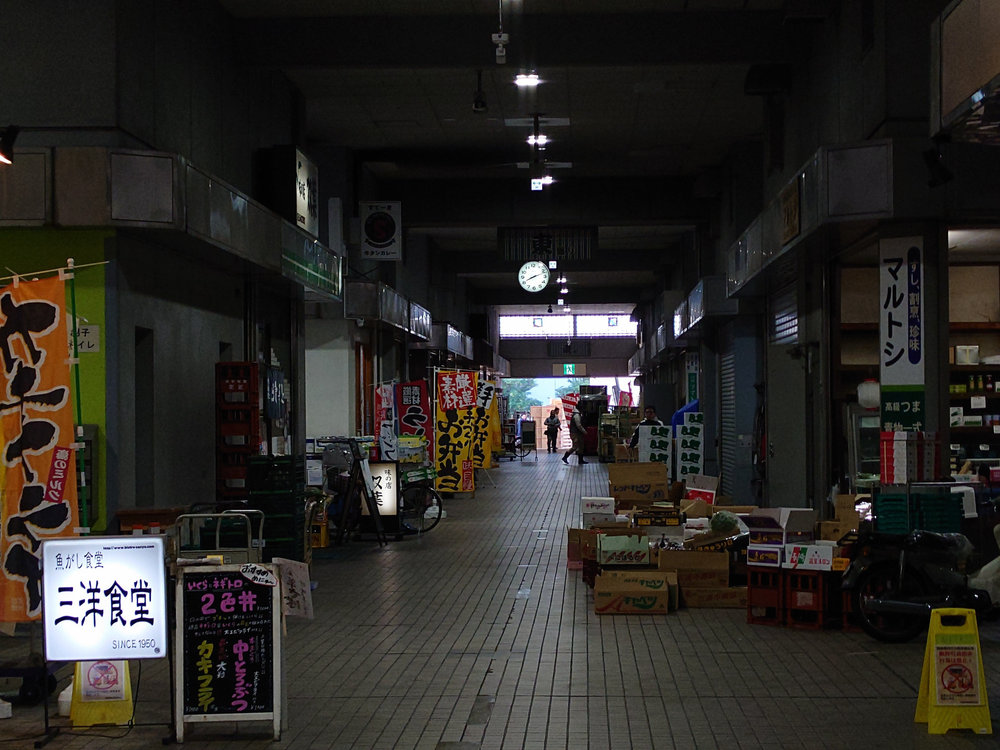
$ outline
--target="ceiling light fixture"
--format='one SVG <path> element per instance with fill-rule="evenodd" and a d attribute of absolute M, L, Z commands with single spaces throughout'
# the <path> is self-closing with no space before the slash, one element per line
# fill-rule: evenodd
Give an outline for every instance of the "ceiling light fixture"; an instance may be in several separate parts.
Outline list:
<path fill-rule="evenodd" d="M 558 298 L 557 300 L 557 304 L 561 306 L 564 305 L 564 299 L 562 298 Z"/>
<path fill-rule="evenodd" d="M 560 289 L 560 294 L 568 294 L 568 288 L 564 286 Z"/>
<path fill-rule="evenodd" d="M 509 42 L 509 35 L 503 31 L 502 14 L 502 0 L 498 0 L 499 31 L 491 35 L 492 43 L 496 45 L 496 64 L 501 65 L 506 63 L 506 51 L 505 47 Z"/>
<path fill-rule="evenodd" d="M 530 88 L 537 87 L 541 81 L 536 73 L 524 74 L 517 74 L 514 81 L 517 86 L 521 88 Z"/>
<path fill-rule="evenodd" d="M 529 135 L 527 139 L 527 143 L 532 146 L 537 145 L 540 147 L 544 147 L 549 142 L 549 138 L 543 134 L 537 135 Z"/>
<path fill-rule="evenodd" d="M 0 163 L 9 165 L 13 163 L 13 146 L 19 132 L 20 128 L 11 124 L 0 132 Z"/>
<path fill-rule="evenodd" d="M 547 311 L 548 313 L 552 313 L 553 311 L 552 305 L 550 304 L 547 309 Z"/>

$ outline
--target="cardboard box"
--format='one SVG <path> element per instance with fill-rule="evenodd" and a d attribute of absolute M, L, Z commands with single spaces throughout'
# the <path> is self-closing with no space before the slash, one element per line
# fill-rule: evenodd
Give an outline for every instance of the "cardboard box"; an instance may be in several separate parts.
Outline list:
<path fill-rule="evenodd" d="M 596 526 L 604 526 L 611 524 L 619 523 L 614 513 L 600 512 L 593 513 L 583 513 L 583 528 L 592 528 Z"/>
<path fill-rule="evenodd" d="M 615 578 L 606 573 L 603 573 L 596 578 L 594 585 L 594 609 L 596 614 L 665 614 L 670 611 L 670 586 L 654 589 L 640 583 L 630 582 Z"/>
<path fill-rule="evenodd" d="M 684 541 L 684 547 L 690 549 L 696 549 L 704 551 L 718 551 L 731 549 L 739 538 L 740 534 L 739 530 L 722 532 L 710 531 L 700 533 L 693 537 Z"/>
<path fill-rule="evenodd" d="M 832 570 L 833 560 L 836 554 L 837 548 L 832 545 L 802 545 L 790 544 L 785 546 L 783 568 L 802 570 Z"/>
<path fill-rule="evenodd" d="M 583 496 L 581 499 L 581 514 L 596 513 L 614 514 L 615 510 L 615 498 L 606 496 L 604 497 L 597 497 Z"/>
<path fill-rule="evenodd" d="M 817 512 L 813 509 L 781 507 L 783 508 L 762 508 L 747 516 L 745 521 L 750 533 L 750 545 L 768 544 L 781 545 L 812 541 Z"/>
<path fill-rule="evenodd" d="M 624 501 L 640 500 L 644 501 L 667 500 L 669 489 L 666 464 L 659 462 L 608 464 L 609 494 L 614 496 L 618 505 L 622 505 Z"/>
<path fill-rule="evenodd" d="M 703 498 L 696 498 L 694 499 L 686 499 L 681 501 L 681 509 L 688 518 L 709 518 L 713 512 L 712 508 Z"/>
<path fill-rule="evenodd" d="M 747 587 L 707 587 L 703 588 L 689 587 L 682 590 L 682 600 L 684 605 L 690 608 L 747 608 Z"/>
<path fill-rule="evenodd" d="M 816 537 L 817 539 L 833 541 L 839 541 L 844 535 L 857 530 L 858 524 L 857 522 L 835 520 L 829 521 L 818 522 Z"/>
<path fill-rule="evenodd" d="M 613 582 L 622 587 L 629 587 L 633 586 L 643 590 L 652 591 L 668 591 L 668 611 L 675 611 L 679 605 L 679 586 L 676 573 L 672 571 L 646 570 L 636 570 L 606 570 L 601 572 L 600 576 L 604 578 L 606 585 Z"/>
<path fill-rule="evenodd" d="M 694 500 L 701 500 L 708 505 L 714 505 L 716 494 L 715 490 L 711 490 L 694 488 L 689 487 L 685 493 L 685 499 Z"/>
<path fill-rule="evenodd" d="M 755 505 L 743 505 L 721 504 L 718 502 L 719 498 L 717 495 L 716 503 L 712 509 L 713 512 L 727 511 L 739 515 L 746 515 L 751 514 L 759 508 Z"/>
<path fill-rule="evenodd" d="M 634 462 L 635 460 L 634 452 L 626 445 L 616 444 L 614 451 L 614 461 L 618 463 L 625 463 Z"/>
<path fill-rule="evenodd" d="M 583 533 L 583 529 L 573 528 L 567 528 L 567 568 L 571 570 L 581 570 L 583 566 L 581 554 L 581 538 Z"/>
<path fill-rule="evenodd" d="M 648 536 L 634 529 L 633 534 L 627 535 L 615 536 L 603 534 L 598 535 L 597 562 L 601 565 L 649 565 L 651 558 Z"/>
<path fill-rule="evenodd" d="M 756 545 L 750 544 L 747 548 L 747 566 L 780 567 L 783 561 L 784 550 L 784 546 L 766 545 Z"/>
<path fill-rule="evenodd" d="M 607 525 L 595 528 L 579 530 L 580 558 L 585 561 L 589 560 L 597 563 L 598 540 L 602 534 L 607 536 L 622 535 L 633 535 L 637 533 L 635 529 L 631 528 L 628 524 L 619 524 L 612 528 Z"/>
<path fill-rule="evenodd" d="M 686 550 L 676 550 L 660 549 L 658 556 L 658 570 L 671 570 L 677 572 L 678 581 L 682 591 L 687 587 L 727 587 L 729 582 L 729 556 L 728 552 Z"/>
<path fill-rule="evenodd" d="M 834 518 L 838 520 L 848 520 L 857 519 L 858 513 L 855 508 L 858 500 L 858 495 L 836 495 L 834 498 Z"/>
<path fill-rule="evenodd" d="M 674 508 L 655 508 L 648 510 L 636 511 L 631 514 L 633 523 L 636 527 L 660 527 L 679 526 L 681 518 L 679 509 Z"/>

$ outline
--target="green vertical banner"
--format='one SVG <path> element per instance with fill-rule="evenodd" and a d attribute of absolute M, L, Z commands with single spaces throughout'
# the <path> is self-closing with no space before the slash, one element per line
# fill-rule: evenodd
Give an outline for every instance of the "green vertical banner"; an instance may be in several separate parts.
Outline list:
<path fill-rule="evenodd" d="M 881 423 L 883 431 L 922 431 L 927 429 L 926 422 L 926 394 L 924 385 L 883 385 L 881 391 Z"/>

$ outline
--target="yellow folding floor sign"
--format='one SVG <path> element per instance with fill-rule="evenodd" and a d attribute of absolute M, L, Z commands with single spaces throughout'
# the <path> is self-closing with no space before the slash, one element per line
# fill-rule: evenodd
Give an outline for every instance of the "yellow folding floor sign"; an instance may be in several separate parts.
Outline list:
<path fill-rule="evenodd" d="M 917 705 L 914 720 L 919 723 L 927 723 L 929 734 L 943 734 L 950 729 L 970 729 L 980 734 L 992 734 L 986 685 L 975 610 L 941 608 L 932 610 L 926 645 Z"/>
<path fill-rule="evenodd" d="M 127 661 L 102 661 L 77 662 L 75 666 L 70 718 L 74 727 L 102 725 L 126 725 L 132 717 L 133 705 L 133 698 Z"/>

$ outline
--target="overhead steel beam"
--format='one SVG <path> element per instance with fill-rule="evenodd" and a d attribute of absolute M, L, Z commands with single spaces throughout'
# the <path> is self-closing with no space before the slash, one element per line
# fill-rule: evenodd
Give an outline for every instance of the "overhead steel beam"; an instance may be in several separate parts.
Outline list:
<path fill-rule="evenodd" d="M 510 66 L 584 66 L 682 64 L 741 64 L 788 61 L 796 39 L 780 11 L 734 11 L 592 14 L 537 14 L 513 15 L 503 29 L 511 35 L 506 57 Z M 498 29 L 497 18 L 491 15 L 471 14 L 466 15 L 329 17 L 325 18 L 247 18 L 236 21 L 236 36 L 247 63 L 284 68 L 301 67 L 327 68 L 338 67 L 481 67 L 495 64 L 495 48 L 489 36 Z"/>

